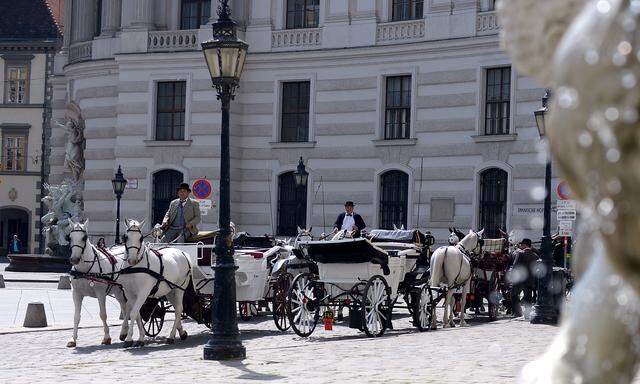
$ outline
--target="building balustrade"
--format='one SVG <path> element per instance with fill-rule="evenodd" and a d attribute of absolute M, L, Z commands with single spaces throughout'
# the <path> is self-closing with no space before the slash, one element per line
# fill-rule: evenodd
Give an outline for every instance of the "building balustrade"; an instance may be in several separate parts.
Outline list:
<path fill-rule="evenodd" d="M 272 48 L 278 49 L 279 48 L 285 48 L 308 49 L 318 48 L 322 42 L 322 32 L 321 28 L 307 28 L 305 29 L 295 29 L 275 31 L 272 32 Z"/>
<path fill-rule="evenodd" d="M 92 56 L 92 49 L 93 41 L 88 41 L 86 42 L 78 43 L 70 46 L 69 51 L 69 63 L 71 63 L 83 61 L 90 60 Z"/>
<path fill-rule="evenodd" d="M 489 12 L 482 12 L 477 14 L 477 20 L 476 31 L 478 35 L 483 35 L 496 34 L 500 31 L 500 27 L 496 11 L 491 11 Z"/>
<path fill-rule="evenodd" d="M 408 40 L 417 40 L 425 38 L 425 19 L 420 19 L 418 20 L 414 20 L 394 22 L 384 23 L 378 24 L 376 32 L 376 41 L 379 43 L 392 42 L 396 42 Z"/>
<path fill-rule="evenodd" d="M 149 32 L 148 41 L 148 52 L 161 52 L 187 50 L 197 50 L 201 48 L 198 39 L 198 32 L 197 28 L 192 30 L 162 31 L 155 31 Z"/>

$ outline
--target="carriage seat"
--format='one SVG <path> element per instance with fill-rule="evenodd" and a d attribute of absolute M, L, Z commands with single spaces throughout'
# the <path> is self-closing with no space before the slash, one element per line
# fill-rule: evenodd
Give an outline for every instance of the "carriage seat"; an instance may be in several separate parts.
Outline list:
<path fill-rule="evenodd" d="M 390 272 L 388 265 L 389 261 L 389 257 L 387 252 L 372 244 L 369 240 L 362 238 L 350 239 L 330 241 L 314 241 L 308 242 L 303 245 L 305 251 L 309 258 L 317 263 L 332 264 L 341 263 L 345 264 L 364 263 L 370 263 L 379 264 L 383 270 L 384 274 L 387 276 Z"/>
<path fill-rule="evenodd" d="M 424 233 L 416 229 L 410 230 L 390 230 L 376 229 L 369 232 L 368 237 L 372 242 L 384 242 L 407 243 L 421 244 L 423 245 L 430 246 L 434 244 L 435 240 L 431 233 L 429 232 Z"/>
<path fill-rule="evenodd" d="M 201 242 L 212 244 L 213 243 L 213 239 L 217 236 L 218 232 L 219 231 L 199 231 L 198 234 L 192 236 L 188 238 L 188 242 L 190 243 L 194 243 Z M 212 242 L 207 242 L 206 240 L 210 240 Z"/>

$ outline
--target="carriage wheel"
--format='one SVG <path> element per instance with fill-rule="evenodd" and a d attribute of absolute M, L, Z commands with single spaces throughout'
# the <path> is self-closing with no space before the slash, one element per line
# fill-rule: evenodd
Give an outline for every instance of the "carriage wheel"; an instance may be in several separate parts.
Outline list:
<path fill-rule="evenodd" d="M 368 281 L 364 288 L 362 302 L 363 302 L 362 319 L 363 328 L 368 337 L 377 337 L 382 336 L 389 325 L 391 315 L 392 307 L 389 287 L 385 279 L 379 275 L 374 275 Z"/>
<path fill-rule="evenodd" d="M 316 283 L 313 274 L 309 273 L 298 274 L 293 281 L 287 297 L 286 308 L 287 316 L 291 326 L 295 333 L 302 337 L 306 337 L 312 334 L 319 318 L 319 296 L 317 293 Z"/>
<path fill-rule="evenodd" d="M 285 331 L 290 328 L 289 320 L 287 314 L 287 298 L 293 277 L 290 273 L 286 273 L 279 276 L 275 282 L 272 306 L 273 319 L 276 326 L 280 331 Z"/>
<path fill-rule="evenodd" d="M 163 326 L 164 322 L 164 318 L 168 308 L 169 308 L 169 303 L 163 298 L 157 301 L 157 303 L 152 310 L 149 316 L 149 319 L 144 323 L 144 327 L 145 333 L 148 337 L 153 337 L 157 336 L 160 332 Z"/>
<path fill-rule="evenodd" d="M 409 314 L 413 316 L 414 312 L 414 307 L 415 307 L 413 295 L 412 293 L 406 293 L 403 297 L 403 299 L 406 305 L 409 312 Z"/>
<path fill-rule="evenodd" d="M 428 331 L 431 327 L 433 311 L 433 297 L 430 286 L 426 284 L 421 288 L 419 293 L 415 295 L 415 301 L 413 304 L 413 323 L 420 332 Z"/>
<path fill-rule="evenodd" d="M 203 323 L 207 328 L 212 329 L 212 302 L 210 298 L 204 298 L 202 302 L 203 306 L 202 315 L 203 313 Z"/>

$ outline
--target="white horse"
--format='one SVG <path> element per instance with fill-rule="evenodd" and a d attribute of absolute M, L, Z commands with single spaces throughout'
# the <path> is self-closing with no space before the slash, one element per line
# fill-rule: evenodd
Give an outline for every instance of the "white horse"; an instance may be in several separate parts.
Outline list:
<path fill-rule="evenodd" d="M 453 309 L 451 308 L 453 304 L 452 298 L 456 287 L 463 287 L 460 317 L 460 326 L 468 326 L 464 318 L 465 314 L 466 297 L 470 290 L 470 280 L 472 271 L 468 254 L 478 248 L 481 237 L 484 231 L 474 232 L 470 230 L 468 235 L 463 238 L 456 246 L 447 246 L 438 248 L 431 257 L 431 269 L 430 286 L 436 287 L 443 283 L 447 285 L 447 292 L 445 297 L 443 323 L 445 329 L 453 324 Z M 436 329 L 436 324 L 435 307 L 432 316 L 432 328 Z"/>
<path fill-rule="evenodd" d="M 184 291 L 191 282 L 191 264 L 189 260 L 189 256 L 179 249 L 169 247 L 158 250 L 152 250 L 149 245 L 143 242 L 144 237 L 141 231 L 144 221 L 140 223 L 135 220 L 125 219 L 126 233 L 123 237 L 129 267 L 123 270 L 119 279 L 123 287 L 128 300 L 127 305 L 127 313 L 131 323 L 123 347 L 144 346 L 144 331 L 140 311 L 147 298 L 159 298 L 166 297 L 171 303 L 175 311 L 175 320 L 167 340 L 169 344 L 174 342 L 177 329 L 182 340 L 186 339 L 188 333 L 182 329 L 181 316 L 183 309 L 183 297 Z M 133 344 L 133 323 L 137 321 L 139 332 L 139 340 Z M 149 272 L 162 275 L 162 279 L 153 276 Z"/>
<path fill-rule="evenodd" d="M 103 323 L 104 335 L 102 341 L 103 346 L 111 344 L 111 339 L 107 323 L 106 302 L 106 295 L 113 295 L 120 305 L 122 313 L 125 313 L 126 299 L 121 287 L 115 281 L 116 274 L 122 267 L 125 259 L 118 257 L 108 256 L 91 244 L 87 231 L 88 219 L 83 224 L 71 221 L 71 231 L 67 238 L 71 249 L 70 262 L 73 266 L 71 274 L 75 277 L 71 280 L 73 303 L 74 301 L 74 319 L 73 338 L 67 343 L 67 347 L 77 347 L 78 328 L 81 316 L 83 298 L 87 296 L 98 298 L 100 317 Z M 128 331 L 127 321 L 125 319 L 120 332 L 120 339 L 123 341 Z M 123 247 L 111 248 L 111 254 L 115 253 L 121 255 L 125 252 Z"/>

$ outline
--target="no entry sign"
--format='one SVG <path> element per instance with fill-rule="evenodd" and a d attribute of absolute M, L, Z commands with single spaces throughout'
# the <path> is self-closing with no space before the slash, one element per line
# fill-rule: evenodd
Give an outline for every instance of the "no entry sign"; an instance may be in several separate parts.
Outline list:
<path fill-rule="evenodd" d="M 197 179 L 192 186 L 192 193 L 196 199 L 207 199 L 211 195 L 212 191 L 212 185 L 208 180 L 204 179 Z"/>

